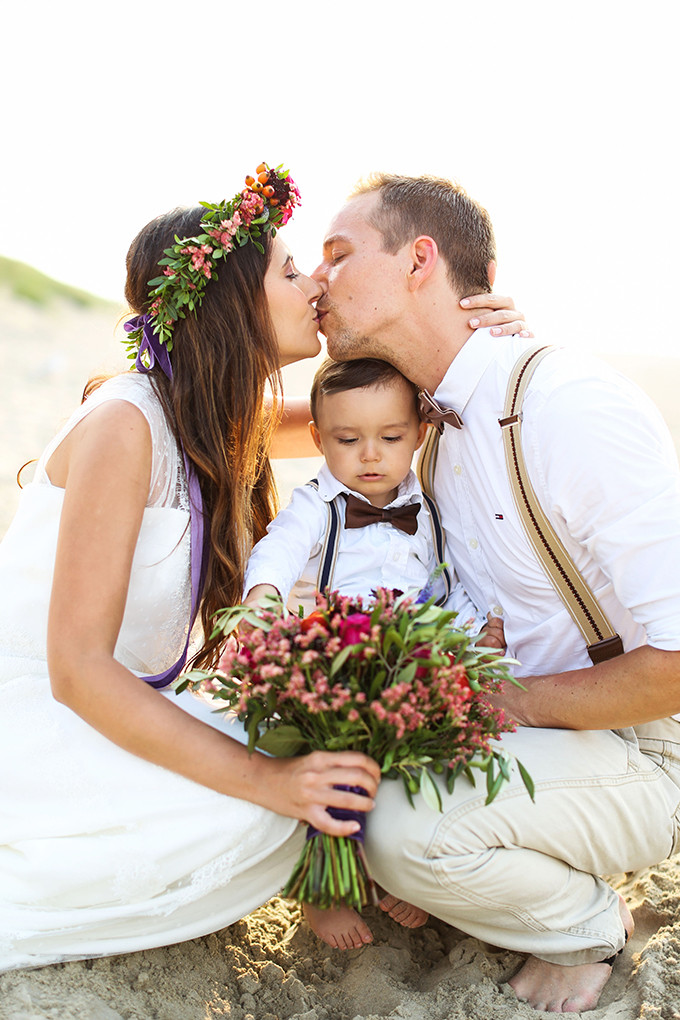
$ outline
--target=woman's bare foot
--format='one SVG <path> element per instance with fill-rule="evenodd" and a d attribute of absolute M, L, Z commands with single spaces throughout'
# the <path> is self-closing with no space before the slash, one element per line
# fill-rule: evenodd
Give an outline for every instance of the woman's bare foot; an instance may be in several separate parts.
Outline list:
<path fill-rule="evenodd" d="M 361 917 L 355 910 L 346 907 L 335 909 L 321 909 L 306 903 L 303 906 L 303 914 L 315 934 L 333 948 L 344 949 L 360 948 L 372 942 L 372 933 Z M 384 894 L 378 905 L 395 921 L 405 927 L 412 928 L 420 927 L 427 922 L 429 915 L 419 908 L 388 894 Z"/>
<path fill-rule="evenodd" d="M 303 906 L 303 913 L 309 925 L 317 936 L 333 948 L 348 950 L 361 947 L 372 942 L 372 933 L 361 917 L 354 909 L 346 907 L 334 909 L 321 909 L 306 903 Z"/>
<path fill-rule="evenodd" d="M 603 962 L 573 966 L 559 966 L 530 956 L 521 969 L 509 982 L 519 1000 L 528 1002 L 534 1009 L 557 1013 L 580 1012 L 594 1009 L 611 974 L 612 968 L 610 964 Z M 622 920 L 629 939 L 634 929 L 633 918 L 623 898 L 619 896 L 620 902 L 619 907 Z"/>
<path fill-rule="evenodd" d="M 420 908 L 402 900 L 396 898 L 390 894 L 385 894 L 379 902 L 380 908 L 387 913 L 394 920 L 401 925 L 408 928 L 416 928 L 425 924 L 429 918 L 429 914 Z"/>

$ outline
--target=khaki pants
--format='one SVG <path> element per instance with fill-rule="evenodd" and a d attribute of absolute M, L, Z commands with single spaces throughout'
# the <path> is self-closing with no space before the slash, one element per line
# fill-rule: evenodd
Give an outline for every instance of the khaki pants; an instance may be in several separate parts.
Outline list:
<path fill-rule="evenodd" d="M 536 785 L 535 804 L 531 801 L 515 768 L 512 780 L 489 806 L 485 806 L 485 777 L 480 772 L 476 788 L 461 776 L 450 796 L 441 781 L 443 814 L 429 809 L 420 796 L 414 797 L 415 809 L 409 805 L 400 781 L 383 780 L 367 828 L 366 850 L 373 876 L 387 891 L 419 906 L 461 930 L 493 945 L 531 954 L 552 963 L 572 965 L 603 960 L 624 946 L 624 932 L 615 891 L 599 876 L 640 869 L 657 863 L 680 849 L 680 723 L 670 719 L 632 729 L 613 731 L 580 731 L 522 728 L 503 737 L 503 746 L 526 766 Z"/>

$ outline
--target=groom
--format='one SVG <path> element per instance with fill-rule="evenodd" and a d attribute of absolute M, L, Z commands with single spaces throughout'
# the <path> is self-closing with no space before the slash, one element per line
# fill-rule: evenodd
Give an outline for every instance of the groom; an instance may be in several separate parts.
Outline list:
<path fill-rule="evenodd" d="M 484 792 L 460 780 L 439 814 L 403 803 L 395 784 L 382 784 L 367 847 L 376 879 L 387 889 L 484 941 L 530 955 L 510 985 L 536 1008 L 562 1012 L 593 1009 L 633 924 L 625 904 L 599 876 L 650 866 L 680 848 L 680 723 L 667 717 L 680 711 L 680 485 L 676 455 L 659 413 L 637 388 L 603 365 L 564 349 L 552 351 L 538 367 L 524 399 L 522 438 L 528 470 L 543 508 L 623 641 L 625 654 L 591 666 L 585 643 L 529 544 L 516 510 L 508 480 L 499 425 L 508 378 L 518 355 L 531 343 L 518 337 L 497 340 L 486 330 L 471 331 L 459 296 L 492 289 L 495 269 L 494 237 L 488 214 L 459 187 L 445 180 L 377 175 L 361 186 L 332 222 L 324 242 L 323 261 L 312 275 L 328 289 L 317 306 L 330 355 L 337 360 L 381 357 L 462 417 L 462 427 L 443 425 L 434 489 L 459 577 L 479 608 L 504 616 L 508 653 L 518 659 L 526 692 L 513 689 L 497 699 L 521 725 L 502 742 L 525 765 L 537 785 L 534 805 L 516 776 L 492 805 L 484 806 Z"/>

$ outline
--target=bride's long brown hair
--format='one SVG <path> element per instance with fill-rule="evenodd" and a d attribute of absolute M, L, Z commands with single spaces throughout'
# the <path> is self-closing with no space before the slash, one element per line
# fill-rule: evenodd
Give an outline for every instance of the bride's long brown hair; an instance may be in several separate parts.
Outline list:
<path fill-rule="evenodd" d="M 192 663 L 205 668 L 216 665 L 220 641 L 211 639 L 212 617 L 218 609 L 241 602 L 245 562 L 253 542 L 259 540 L 276 510 L 276 491 L 267 454 L 276 413 L 265 411 L 264 399 L 268 379 L 275 401 L 281 387 L 278 350 L 264 289 L 264 278 L 272 254 L 271 234 L 262 235 L 263 255 L 250 243 L 236 249 L 220 262 L 217 276 L 207 286 L 198 312 L 178 321 L 173 329 L 172 384 L 157 367 L 150 374 L 171 426 L 194 465 L 200 483 L 209 538 L 206 579 L 201 607 L 204 643 Z M 125 296 L 132 310 L 140 314 L 149 310 L 148 281 L 158 275 L 158 261 L 175 239 L 198 235 L 202 208 L 174 210 L 153 220 L 139 232 L 128 251 Z"/>

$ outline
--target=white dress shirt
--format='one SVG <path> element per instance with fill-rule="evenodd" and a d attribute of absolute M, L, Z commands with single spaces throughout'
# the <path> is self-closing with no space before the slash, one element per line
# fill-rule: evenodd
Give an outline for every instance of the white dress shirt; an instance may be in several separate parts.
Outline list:
<path fill-rule="evenodd" d="M 422 491 L 413 470 L 408 472 L 389 508 L 419 502 L 416 534 L 410 536 L 387 522 L 376 522 L 360 528 L 344 529 L 345 501 L 339 500 L 340 524 L 338 552 L 331 588 L 345 595 L 368 597 L 378 587 L 419 592 L 425 585 L 437 562 L 433 544 L 429 509 L 422 499 Z M 246 569 L 244 595 L 257 585 L 265 583 L 275 586 L 292 612 L 296 613 L 301 603 L 308 614 L 314 607 L 314 596 L 328 519 L 328 503 L 341 493 L 350 493 L 367 503 L 365 496 L 350 489 L 335 478 L 324 462 L 318 473 L 319 488 L 305 484 L 294 489 L 289 503 L 268 526 L 268 533 L 254 547 Z M 451 569 L 453 589 L 445 606 L 458 612 L 456 623 L 461 626 L 472 619 L 471 632 L 476 634 L 486 621 L 471 602 Z M 452 562 L 446 549 L 446 561 L 452 568 Z"/>
<path fill-rule="evenodd" d="M 525 395 L 522 440 L 528 470 L 537 495 L 559 536 L 629 650 L 646 642 L 661 649 L 680 649 L 680 476 L 674 446 L 660 412 L 637 386 L 599 360 L 563 348 L 550 353 L 538 367 Z M 534 675 L 590 666 L 585 643 L 531 548 L 514 505 L 506 467 L 498 418 L 502 417 L 508 376 L 521 352 L 536 342 L 517 337 L 493 339 L 487 330 L 478 330 L 461 349 L 434 396 L 463 415 L 464 428 L 444 426 L 435 478 L 435 495 L 457 572 L 473 601 L 504 617 L 508 654 L 521 662 L 516 675 Z"/>

